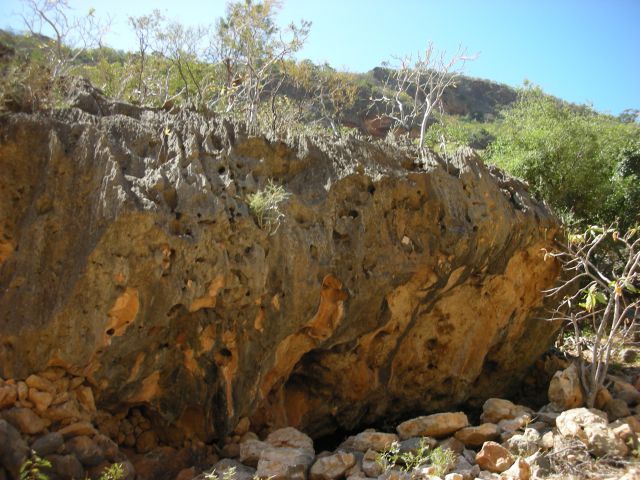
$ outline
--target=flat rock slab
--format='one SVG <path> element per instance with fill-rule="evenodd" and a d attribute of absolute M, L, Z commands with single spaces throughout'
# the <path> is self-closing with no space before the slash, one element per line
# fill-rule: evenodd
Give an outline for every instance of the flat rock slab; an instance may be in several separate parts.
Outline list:
<path fill-rule="evenodd" d="M 397 428 L 397 432 L 401 439 L 405 439 L 418 436 L 433 437 L 438 438 L 450 435 L 463 428 L 469 426 L 469 422 L 467 416 L 462 412 L 448 412 L 418 417 L 401 423 Z"/>

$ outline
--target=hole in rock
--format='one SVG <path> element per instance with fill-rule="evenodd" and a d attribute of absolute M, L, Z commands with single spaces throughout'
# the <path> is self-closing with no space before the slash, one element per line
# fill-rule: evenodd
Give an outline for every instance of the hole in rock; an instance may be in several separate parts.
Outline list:
<path fill-rule="evenodd" d="M 223 166 L 222 166 L 218 168 L 218 173 L 220 174 L 224 174 L 226 170 L 227 169 Z"/>
<path fill-rule="evenodd" d="M 358 217 L 359 215 L 359 213 L 355 210 L 350 210 L 349 212 L 349 216 L 354 219 Z"/>
<path fill-rule="evenodd" d="M 115 332 L 114 328 L 111 328 L 106 331 L 106 334 L 110 336 L 114 335 Z"/>

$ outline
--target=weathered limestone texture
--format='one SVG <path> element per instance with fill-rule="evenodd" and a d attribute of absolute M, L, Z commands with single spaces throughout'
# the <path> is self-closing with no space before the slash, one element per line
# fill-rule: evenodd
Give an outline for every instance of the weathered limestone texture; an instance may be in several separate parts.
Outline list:
<path fill-rule="evenodd" d="M 539 320 L 544 301 L 541 290 L 554 284 L 560 269 L 552 259 L 544 260 L 540 249 L 551 246 L 559 224 L 545 207 L 531 198 L 523 184 L 484 164 L 470 149 L 445 160 L 434 155 L 422 162 L 415 152 L 357 137 L 330 142 L 297 137 L 286 142 L 248 136 L 239 126 L 191 112 L 172 113 L 108 102 L 96 92 L 79 93 L 72 108 L 46 116 L 14 114 L 0 118 L 0 377 L 24 378 L 47 367 L 61 367 L 91 384 L 96 405 L 104 410 L 143 404 L 190 434 L 207 441 L 225 436 L 242 417 L 249 417 L 256 430 L 292 425 L 313 436 L 418 411 L 430 412 L 506 394 L 549 344 L 556 326 Z M 280 207 L 282 215 L 278 228 L 260 229 L 248 205 L 248 196 L 263 189 L 271 180 L 291 195 Z M 38 408 L 48 409 L 49 396 L 31 399 Z"/>

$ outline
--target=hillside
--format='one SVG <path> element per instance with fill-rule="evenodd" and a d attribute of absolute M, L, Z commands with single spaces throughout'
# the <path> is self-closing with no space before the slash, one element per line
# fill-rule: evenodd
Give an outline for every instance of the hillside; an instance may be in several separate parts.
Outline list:
<path fill-rule="evenodd" d="M 474 78 L 462 75 L 456 81 L 455 87 L 447 90 L 443 98 L 443 113 L 458 118 L 478 124 L 491 123 L 498 119 L 502 110 L 517 100 L 517 91 L 512 87 L 487 80 Z M 347 73 L 340 76 L 341 90 L 353 92 L 343 105 L 339 114 L 341 124 L 346 127 L 355 128 L 364 133 L 379 137 L 385 136 L 391 126 L 390 122 L 371 105 L 371 98 L 384 90 L 391 70 L 380 67 L 366 73 Z M 85 76 L 106 93 L 113 96 L 109 82 L 105 82 L 104 76 L 109 72 L 113 72 L 135 62 L 135 54 L 114 50 L 106 47 L 85 52 L 74 59 L 75 73 Z M 0 51 L 5 57 L 31 58 L 40 53 L 39 44 L 53 42 L 45 37 L 36 38 L 0 30 Z M 279 89 L 279 93 L 296 101 L 307 101 L 314 92 L 306 90 L 297 80 L 293 66 L 294 74 L 285 76 L 284 82 Z M 301 63 L 309 66 L 316 72 L 321 70 L 341 74 L 327 66 L 315 66 L 306 61 Z M 124 91 L 119 94 L 125 102 L 135 100 L 133 93 Z M 159 63 L 169 63 L 169 59 L 158 58 Z M 268 88 L 264 94 L 266 100 L 270 92 Z M 322 120 L 317 113 L 313 119 Z"/>

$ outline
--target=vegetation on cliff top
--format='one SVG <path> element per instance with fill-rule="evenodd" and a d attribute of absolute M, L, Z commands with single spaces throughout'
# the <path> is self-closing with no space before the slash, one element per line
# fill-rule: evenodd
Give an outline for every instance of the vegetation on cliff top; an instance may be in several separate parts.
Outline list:
<path fill-rule="evenodd" d="M 102 44 L 108 25 L 94 10 L 78 20 L 69 21 L 67 2 L 26 0 L 25 35 L 2 32 L 0 37 L 1 105 L 3 109 L 33 111 L 63 106 L 69 76 L 84 76 L 113 99 L 151 107 L 188 108 L 229 116 L 245 122 L 250 130 L 281 134 L 285 131 L 340 134 L 351 128 L 363 129 L 366 133 L 404 135 L 434 150 L 447 153 L 464 144 L 484 151 L 485 159 L 528 181 L 534 194 L 548 202 L 567 224 L 580 229 L 588 224 L 618 221 L 624 230 L 640 220 L 640 130 L 637 113 L 629 109 L 618 118 L 597 113 L 589 107 L 566 104 L 527 84 L 515 96 L 507 86 L 502 90 L 487 82 L 479 89 L 472 79 L 461 77 L 461 67 L 469 58 L 463 51 L 448 59 L 430 47 L 414 62 L 405 56 L 398 69 L 381 68 L 363 75 L 338 71 L 329 66 L 294 60 L 293 54 L 301 48 L 312 25 L 304 20 L 282 29 L 277 26 L 278 3 L 274 1 L 229 3 L 226 16 L 209 28 L 187 27 L 165 17 L 158 11 L 128 20 L 138 40 L 137 52 L 119 52 Z"/>

